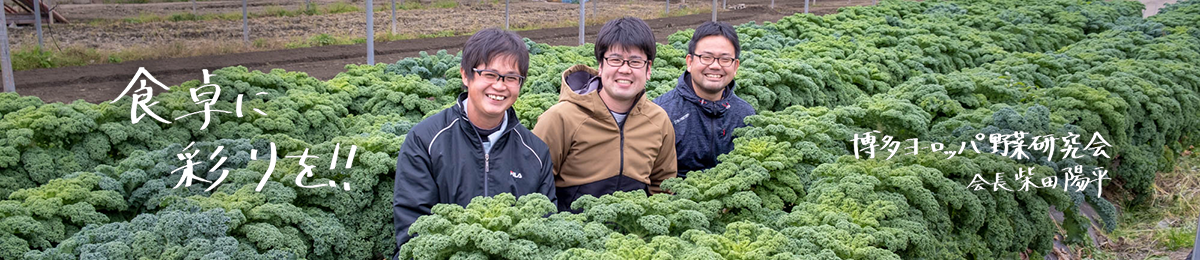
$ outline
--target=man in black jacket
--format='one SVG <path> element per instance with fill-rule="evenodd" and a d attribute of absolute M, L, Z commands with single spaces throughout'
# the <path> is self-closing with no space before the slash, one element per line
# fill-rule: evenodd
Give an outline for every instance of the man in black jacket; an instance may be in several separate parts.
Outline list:
<path fill-rule="evenodd" d="M 676 87 L 653 101 L 663 108 L 671 118 L 675 131 L 678 166 L 678 177 L 685 178 L 688 172 L 703 170 L 716 166 L 718 155 L 730 152 L 733 148 L 733 129 L 746 126 L 744 118 L 756 113 L 753 107 L 733 93 L 736 85 L 734 78 L 740 63 L 740 46 L 736 30 L 728 24 L 720 22 L 706 22 L 698 27 L 689 42 L 686 63 L 686 71 L 679 77 Z"/>
<path fill-rule="evenodd" d="M 393 206 L 395 235 L 398 249 L 411 238 L 408 229 L 419 216 L 430 214 L 433 206 L 440 203 L 454 203 L 465 207 L 473 197 L 510 193 L 517 196 L 533 193 L 542 193 L 555 202 L 555 185 L 549 151 L 546 144 L 520 123 L 512 107 L 517 98 L 527 72 L 529 55 L 525 44 L 516 33 L 495 29 L 485 29 L 469 38 L 463 50 L 460 73 L 467 91 L 458 97 L 456 104 L 418 123 L 407 135 L 397 159 Z"/>

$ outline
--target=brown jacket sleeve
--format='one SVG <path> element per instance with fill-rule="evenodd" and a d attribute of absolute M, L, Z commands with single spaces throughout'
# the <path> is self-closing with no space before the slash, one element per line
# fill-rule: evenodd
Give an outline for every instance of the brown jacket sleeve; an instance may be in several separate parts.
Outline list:
<path fill-rule="evenodd" d="M 675 144 L 676 137 L 672 124 L 668 121 L 663 128 L 666 134 L 663 136 L 662 145 L 659 151 L 658 156 L 655 161 L 650 177 L 650 190 L 652 194 L 664 193 L 660 186 L 663 181 L 677 176 L 677 158 Z"/>

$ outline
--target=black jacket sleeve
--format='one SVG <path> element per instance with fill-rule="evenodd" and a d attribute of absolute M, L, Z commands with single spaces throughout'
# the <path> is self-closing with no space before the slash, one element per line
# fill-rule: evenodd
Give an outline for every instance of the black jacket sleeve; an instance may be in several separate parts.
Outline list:
<path fill-rule="evenodd" d="M 557 199 L 554 170 L 548 149 L 543 145 L 544 150 L 539 151 L 542 162 L 542 166 L 541 171 L 542 181 L 540 186 L 538 192 L 547 196 L 551 202 L 557 205 Z"/>
<path fill-rule="evenodd" d="M 438 188 L 432 172 L 430 172 L 431 164 L 429 153 L 423 146 L 423 141 L 416 137 L 414 131 L 410 131 L 402 146 L 397 159 L 393 203 L 393 217 L 397 250 L 412 237 L 408 233 L 409 228 L 419 216 L 431 214 L 431 209 L 437 202 Z"/>

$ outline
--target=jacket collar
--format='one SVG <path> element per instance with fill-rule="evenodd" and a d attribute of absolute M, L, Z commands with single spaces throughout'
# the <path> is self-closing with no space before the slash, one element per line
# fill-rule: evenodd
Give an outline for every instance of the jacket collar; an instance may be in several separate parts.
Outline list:
<path fill-rule="evenodd" d="M 693 87 L 692 76 L 689 72 L 685 71 L 678 79 L 676 87 L 677 93 L 685 100 L 692 103 L 701 108 L 704 113 L 711 116 L 719 117 L 728 111 L 731 106 L 729 103 L 730 98 L 733 94 L 734 89 L 736 85 L 736 80 L 732 81 L 726 86 L 723 92 L 721 100 L 717 101 L 706 100 L 698 97 Z"/>
<path fill-rule="evenodd" d="M 464 126 L 475 127 L 470 121 L 465 110 L 463 103 L 467 97 L 467 93 L 465 92 L 459 94 L 454 106 L 452 108 L 456 116 L 468 123 Z M 500 130 L 501 133 L 506 134 L 520 124 L 520 122 L 515 112 L 514 108 L 511 107 L 505 111 L 507 120 L 501 124 L 506 126 L 505 128 Z"/>

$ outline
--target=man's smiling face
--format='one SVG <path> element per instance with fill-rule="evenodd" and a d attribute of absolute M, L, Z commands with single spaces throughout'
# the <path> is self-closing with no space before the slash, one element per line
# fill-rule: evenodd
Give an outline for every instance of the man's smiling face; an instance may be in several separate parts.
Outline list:
<path fill-rule="evenodd" d="M 609 48 L 604 57 L 606 59 L 635 60 L 639 60 L 647 62 L 643 68 L 631 68 L 629 64 L 623 64 L 620 66 L 612 66 L 601 60 L 600 71 L 603 98 L 622 101 L 630 101 L 637 97 L 644 89 L 650 74 L 650 66 L 649 62 L 652 57 L 647 57 L 643 51 L 635 47 L 627 47 L 618 45 L 614 45 Z"/>
<path fill-rule="evenodd" d="M 712 35 L 700 39 L 696 44 L 694 55 L 688 55 L 686 59 L 687 70 L 691 75 L 693 88 L 699 96 L 714 101 L 720 98 L 723 90 L 734 78 L 741 61 L 735 60 L 728 66 L 721 66 L 719 59 L 723 58 L 727 58 L 731 59 L 736 58 L 734 45 L 727 39 L 722 36 L 716 35 Z M 713 57 L 712 63 L 706 65 L 701 62 L 701 57 Z"/>

